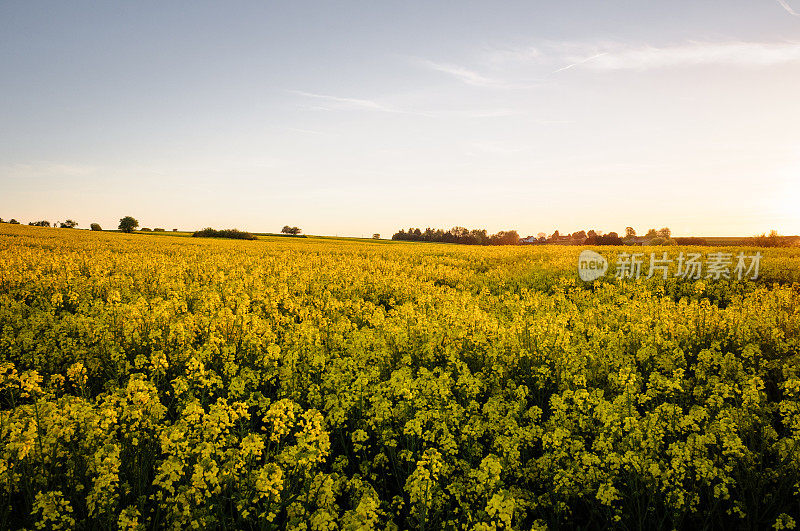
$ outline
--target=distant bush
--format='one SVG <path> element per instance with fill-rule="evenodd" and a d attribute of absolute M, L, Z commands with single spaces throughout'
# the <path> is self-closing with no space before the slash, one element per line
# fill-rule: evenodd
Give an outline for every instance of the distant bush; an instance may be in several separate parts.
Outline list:
<path fill-rule="evenodd" d="M 173 232 L 177 232 L 178 230 L 177 228 L 173 228 L 172 230 Z"/>
<path fill-rule="evenodd" d="M 91 223 L 90 227 L 92 231 L 102 231 L 102 230 L 101 226 L 97 223 Z"/>
<path fill-rule="evenodd" d="M 29 222 L 28 225 L 31 226 L 45 227 L 49 227 L 51 226 L 49 221 L 40 220 L 42 221 Z"/>
<path fill-rule="evenodd" d="M 142 232 L 152 232 L 152 229 L 144 227 L 139 230 Z"/>
<path fill-rule="evenodd" d="M 165 229 L 163 228 L 154 228 L 153 231 L 156 232 L 165 232 Z"/>
<path fill-rule="evenodd" d="M 7 222 L 10 224 L 20 224 L 20 222 L 13 218 Z"/>
<path fill-rule="evenodd" d="M 232 229 L 216 230 L 212 228 L 205 228 L 204 230 L 197 231 L 192 234 L 193 237 L 227 238 L 233 239 L 256 240 L 256 236 L 248 232 L 240 231 L 236 229 Z"/>
<path fill-rule="evenodd" d="M 698 237 L 679 237 L 674 239 L 678 245 L 690 245 L 705 246 L 709 244 L 706 239 Z"/>

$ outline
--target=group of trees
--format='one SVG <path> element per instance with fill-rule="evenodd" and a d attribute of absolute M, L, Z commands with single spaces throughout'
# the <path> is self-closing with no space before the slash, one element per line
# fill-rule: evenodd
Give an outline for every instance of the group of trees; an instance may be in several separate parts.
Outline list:
<path fill-rule="evenodd" d="M 401 229 L 392 236 L 392 240 L 468 244 L 469 245 L 502 245 L 533 244 L 588 245 L 619 245 L 650 242 L 654 244 L 675 244 L 671 237 L 671 231 L 667 226 L 658 230 L 650 229 L 644 237 L 637 238 L 635 229 L 627 226 L 624 238 L 615 232 L 604 233 L 594 230 L 587 231 L 583 230 L 570 234 L 560 234 L 558 230 L 554 231 L 550 236 L 542 232 L 535 237 L 531 236 L 521 240 L 516 230 L 502 231 L 490 236 L 485 229 L 469 229 L 462 227 L 454 227 L 446 231 L 441 229 L 434 229 L 429 227 L 424 230 L 412 227 L 407 230 Z"/>
<path fill-rule="evenodd" d="M 78 226 L 78 223 L 73 220 L 69 219 L 63 222 L 55 222 L 51 225 L 50 221 L 43 220 L 28 222 L 28 226 L 47 227 L 73 228 Z M 21 223 L 17 220 L 13 218 L 5 223 L 14 224 L 19 224 Z M 0 223 L 6 222 L 1 218 L 0 219 Z"/>
<path fill-rule="evenodd" d="M 402 229 L 392 236 L 392 240 L 407 241 L 414 241 L 448 243 L 454 243 L 470 245 L 516 245 L 521 242 L 516 230 L 502 231 L 489 236 L 486 229 L 469 229 L 462 227 L 454 227 L 446 231 L 442 229 L 435 229 L 428 227 L 423 231 L 419 228 L 410 228 L 407 232 Z"/>
<path fill-rule="evenodd" d="M 216 230 L 212 228 L 207 228 L 197 231 L 192 234 L 193 237 L 231 238 L 232 239 L 257 240 L 256 236 L 248 232 L 240 231 L 236 229 L 230 229 Z"/>
<path fill-rule="evenodd" d="M 800 238 L 789 236 L 781 236 L 777 231 L 773 230 L 768 234 L 763 234 L 752 237 L 746 243 L 750 245 L 762 247 L 788 247 L 800 244 Z"/>
<path fill-rule="evenodd" d="M 650 228 L 644 237 L 638 237 L 634 228 L 626 227 L 623 238 L 616 231 L 605 234 L 601 231 L 591 230 L 587 231 L 583 230 L 562 235 L 558 230 L 548 237 L 545 233 L 539 233 L 537 238 L 530 236 L 522 241 L 527 244 L 536 243 L 546 244 L 551 243 L 566 245 L 620 245 L 640 243 L 645 243 L 658 245 L 665 244 L 675 244 L 671 238 L 671 231 L 667 226 L 658 230 Z"/>
<path fill-rule="evenodd" d="M 139 222 L 131 216 L 126 216 L 120 219 L 118 229 L 122 232 L 127 233 L 131 233 L 139 226 Z M 143 227 L 139 230 L 142 232 L 165 232 L 164 228 L 157 227 L 152 229 L 147 227 Z M 171 230 L 176 233 L 178 229 L 174 228 Z"/>
<path fill-rule="evenodd" d="M 302 231 L 301 229 L 295 226 L 290 226 L 286 225 L 281 229 L 281 233 L 294 236 L 299 235 Z"/>

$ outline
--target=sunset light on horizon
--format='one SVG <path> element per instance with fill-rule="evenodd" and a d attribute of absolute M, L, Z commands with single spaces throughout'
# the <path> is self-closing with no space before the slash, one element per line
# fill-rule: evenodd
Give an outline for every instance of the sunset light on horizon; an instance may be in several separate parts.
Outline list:
<path fill-rule="evenodd" d="M 640 232 L 665 226 L 682 236 L 748 236 L 776 230 L 782 234 L 800 234 L 800 1 L 751 0 L 682 2 L 529 2 L 403 3 L 399 2 L 283 3 L 148 2 L 114 3 L 0 2 L 0 216 L 25 221 L 75 219 L 83 229 L 94 221 L 112 229 L 123 215 L 135 215 L 144 225 L 193 230 L 208 226 L 276 233 L 287 222 L 309 234 L 367 236 L 415 226 L 514 229 L 522 235 L 595 229 L 620 232 L 630 225 Z"/>

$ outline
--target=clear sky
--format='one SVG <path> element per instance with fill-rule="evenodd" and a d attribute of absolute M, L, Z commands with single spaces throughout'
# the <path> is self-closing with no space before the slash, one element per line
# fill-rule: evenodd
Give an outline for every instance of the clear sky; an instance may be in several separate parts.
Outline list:
<path fill-rule="evenodd" d="M 444 2 L 77 2 L 0 1 L 0 217 L 25 221 L 76 219 L 85 229 L 92 221 L 113 229 L 123 215 L 134 215 L 142 226 L 189 229 L 207 226 L 272 232 L 289 223 L 310 234 L 389 235 L 402 226 L 516 229 L 523 235 L 595 228 L 606 232 L 669 226 L 676 235 L 751 235 L 775 228 L 784 234 L 800 234 L 800 0 L 747 0 Z"/>

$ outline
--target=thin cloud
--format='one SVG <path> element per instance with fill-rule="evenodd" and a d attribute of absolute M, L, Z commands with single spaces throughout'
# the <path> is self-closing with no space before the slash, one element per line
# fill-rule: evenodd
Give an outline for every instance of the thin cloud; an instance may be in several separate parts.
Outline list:
<path fill-rule="evenodd" d="M 663 47 L 622 47 L 593 57 L 591 61 L 584 61 L 585 67 L 600 70 L 640 70 L 711 65 L 721 65 L 745 67 L 773 66 L 800 62 L 800 43 L 791 42 L 769 43 L 741 42 L 722 42 L 720 43 L 694 43 Z"/>
<path fill-rule="evenodd" d="M 454 77 L 465 84 L 477 87 L 504 89 L 517 89 L 532 88 L 534 85 L 522 83 L 516 83 L 488 77 L 474 70 L 458 65 L 446 63 L 441 63 L 424 59 L 417 59 L 418 64 L 432 70 L 450 75 Z"/>
<path fill-rule="evenodd" d="M 540 48 L 532 46 L 526 46 L 517 48 L 511 47 L 498 47 L 486 49 L 479 55 L 483 62 L 493 64 L 501 64 L 527 62 L 541 60 L 544 56 Z"/>
<path fill-rule="evenodd" d="M 419 60 L 420 64 L 436 71 L 448 74 L 465 83 L 470 85 L 482 87 L 502 85 L 498 80 L 491 79 L 480 74 L 475 71 L 456 65 L 443 63 L 439 63 L 427 60 Z"/>
<path fill-rule="evenodd" d="M 599 53 L 582 60 L 572 63 L 560 68 L 556 69 L 551 73 L 556 73 L 571 69 L 577 66 L 579 66 L 595 59 L 602 56 L 607 55 L 607 52 Z"/>
<path fill-rule="evenodd" d="M 404 111 L 385 105 L 373 100 L 345 97 L 340 97 L 328 95 L 293 90 L 292 93 L 309 98 L 321 100 L 336 104 L 340 108 L 360 109 L 394 113 L 406 113 Z M 334 108 L 326 107 L 314 107 L 320 110 L 335 110 Z"/>
<path fill-rule="evenodd" d="M 290 92 L 304 97 L 333 103 L 333 106 L 317 105 L 304 105 L 300 107 L 311 110 L 329 111 L 350 110 L 365 110 L 410 115 L 431 118 L 497 118 L 515 115 L 520 113 L 510 108 L 466 109 L 416 110 L 393 107 L 380 103 L 375 100 L 335 96 L 292 90 Z M 299 132 L 318 133 L 315 131 L 292 129 Z"/>
<path fill-rule="evenodd" d="M 782 6 L 787 12 L 794 16 L 800 16 L 800 13 L 796 12 L 786 1 L 787 0 L 777 0 L 778 4 Z"/>

